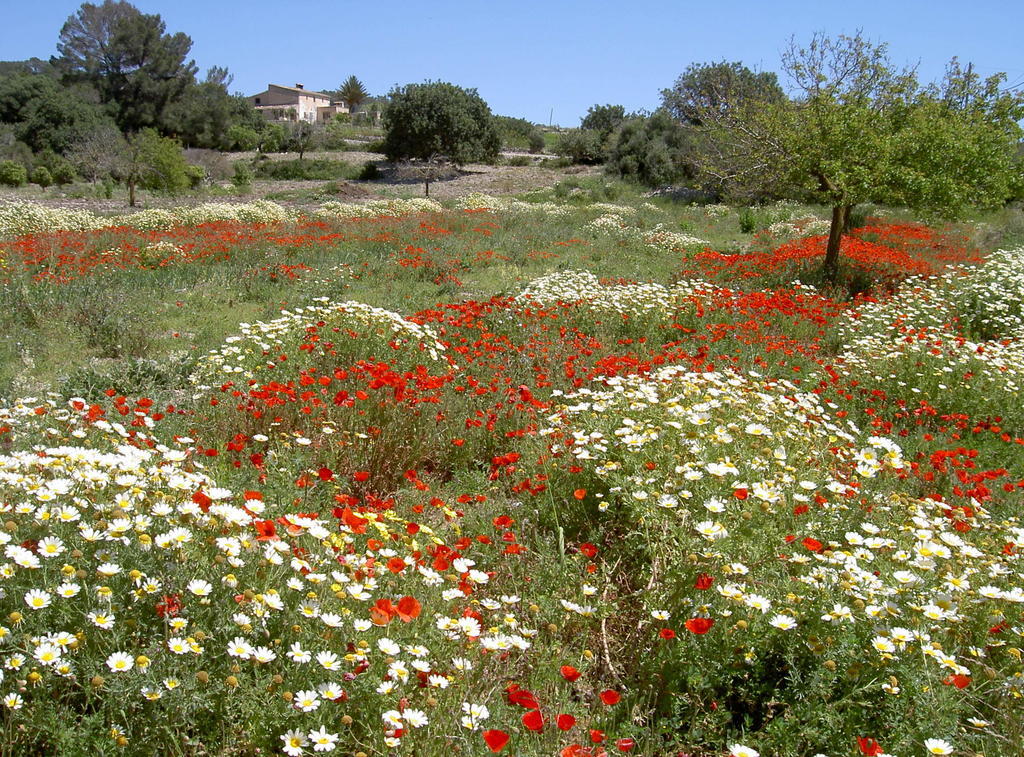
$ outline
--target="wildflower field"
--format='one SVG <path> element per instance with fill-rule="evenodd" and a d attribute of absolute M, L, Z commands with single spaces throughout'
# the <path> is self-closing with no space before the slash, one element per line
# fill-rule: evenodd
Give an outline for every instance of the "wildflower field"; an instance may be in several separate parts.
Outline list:
<path fill-rule="evenodd" d="M 613 202 L 539 196 L 527 201 L 472 195 L 446 207 L 426 200 L 327 205 L 300 217 L 275 204 L 211 205 L 108 218 L 17 203 L 0 208 L 0 751 L 4 755 L 544 755 L 839 756 L 1024 754 L 1024 249 L 982 249 L 961 229 L 870 215 L 844 241 L 842 286 L 814 286 L 827 232 L 813 209 L 775 205 L 757 235 L 741 235 L 737 209 L 631 198 Z"/>

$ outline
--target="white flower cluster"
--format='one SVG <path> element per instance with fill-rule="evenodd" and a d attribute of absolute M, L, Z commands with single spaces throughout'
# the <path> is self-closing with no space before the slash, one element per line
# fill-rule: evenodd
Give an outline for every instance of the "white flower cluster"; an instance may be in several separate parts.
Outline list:
<path fill-rule="evenodd" d="M 279 356 L 296 349 L 312 328 L 324 333 L 339 333 L 343 339 L 373 337 L 382 338 L 391 345 L 392 352 L 406 346 L 415 350 L 418 357 L 424 355 L 435 361 L 443 360 L 445 347 L 429 327 L 415 323 L 394 312 L 355 301 L 332 303 L 325 298 L 319 298 L 311 306 L 282 311 L 282 316 L 270 322 L 240 323 L 241 333 L 227 338 L 223 346 L 210 352 L 200 360 L 190 380 L 201 391 L 220 385 L 227 380 L 248 380 L 276 367 Z M 357 349 L 358 356 L 364 356 L 364 345 Z M 335 349 L 344 350 L 337 343 Z"/>
<path fill-rule="evenodd" d="M 776 222 L 769 225 L 766 230 L 774 237 L 792 237 L 815 236 L 827 232 L 830 227 L 830 221 L 812 217 L 810 218 L 802 218 Z"/>
<path fill-rule="evenodd" d="M 198 224 L 229 220 L 250 223 L 269 223 L 294 219 L 294 214 L 277 204 L 263 199 L 247 203 L 209 203 L 188 207 L 178 207 L 170 209 L 148 209 L 133 213 L 110 216 L 97 215 L 89 211 L 51 208 L 31 202 L 6 202 L 0 205 L 0 238 L 8 238 L 29 234 L 58 231 L 85 231 L 118 226 L 125 226 L 141 230 L 162 230 L 181 225 L 193 226 Z"/>
<path fill-rule="evenodd" d="M 1018 339 L 1024 338 L 1024 247 L 1008 250 L 999 250 L 989 255 L 983 264 L 971 270 L 969 276 L 958 277 L 954 285 L 954 296 L 952 300 L 961 316 L 961 320 L 973 333 L 991 337 L 1009 336 Z"/>
<path fill-rule="evenodd" d="M 568 205 L 551 202 L 526 202 L 515 198 L 491 196 L 483 193 L 471 193 L 455 200 L 454 208 L 464 210 L 487 210 L 504 214 L 540 214 L 553 217 L 566 216 L 572 212 L 572 208 Z"/>
<path fill-rule="evenodd" d="M 438 202 L 425 198 L 415 198 L 405 199 L 395 198 L 389 199 L 374 200 L 364 203 L 352 203 L 326 202 L 313 212 L 314 217 L 347 219 L 356 218 L 397 217 L 419 213 L 439 212 L 444 209 Z"/>
<path fill-rule="evenodd" d="M 692 297 L 701 293 L 713 291 L 714 287 L 703 282 L 686 280 L 678 283 L 671 288 L 652 282 L 616 285 L 605 285 L 593 274 L 587 271 L 567 270 L 552 273 L 534 280 L 514 298 L 517 303 L 524 306 L 534 305 L 549 306 L 559 303 L 570 304 L 581 304 L 590 311 L 605 314 L 616 313 L 623 316 L 662 315 L 675 311 Z"/>
<path fill-rule="evenodd" d="M 879 385 L 909 392 L 934 402 L 955 385 L 970 385 L 969 397 L 994 403 L 1005 397 L 1007 408 L 1016 408 L 1019 394 L 1024 385 L 1024 276 L 1024 250 L 995 252 L 988 261 L 974 269 L 954 269 L 937 278 L 909 278 L 892 297 L 848 312 L 838 321 L 836 332 L 843 345 L 837 367 L 847 374 L 869 379 Z M 982 339 L 967 339 L 963 333 L 978 334 Z M 983 341 L 986 336 L 1001 338 Z"/>
<path fill-rule="evenodd" d="M 622 240 L 635 240 L 655 249 L 666 251 L 699 250 L 708 246 L 709 242 L 687 234 L 666 229 L 663 224 L 658 224 L 650 229 L 643 229 L 636 226 L 627 218 L 627 214 L 620 209 L 613 212 L 605 213 L 585 224 L 584 229 L 591 232 L 616 237 Z"/>

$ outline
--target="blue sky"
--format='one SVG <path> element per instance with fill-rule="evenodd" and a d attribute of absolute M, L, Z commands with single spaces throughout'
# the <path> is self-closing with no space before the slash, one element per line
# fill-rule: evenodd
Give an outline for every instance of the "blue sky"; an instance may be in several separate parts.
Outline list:
<path fill-rule="evenodd" d="M 383 94 L 396 85 L 436 78 L 477 89 L 495 113 L 526 118 L 535 122 L 575 126 L 591 104 L 618 103 L 630 110 L 655 109 L 661 93 L 691 63 L 736 59 L 757 70 L 778 70 L 779 56 L 791 36 L 803 42 L 818 30 L 831 35 L 861 31 L 874 42 L 887 42 L 894 63 L 918 65 L 922 80 L 939 79 L 949 58 L 955 55 L 985 75 L 1005 70 L 1011 82 L 1024 87 L 1024 3 L 1014 0 L 965 2 L 901 0 L 742 2 L 738 0 L 635 0 L 631 4 L 593 0 L 519 0 L 503 3 L 474 0 L 381 1 L 316 0 L 138 0 L 134 4 L 146 13 L 160 13 L 170 31 L 183 31 L 193 38 L 192 55 L 202 71 L 212 65 L 226 65 L 234 75 L 232 90 L 255 95 L 270 82 L 290 85 L 300 81 L 308 88 L 333 88 L 354 73 L 372 94 Z M 81 4 L 71 0 L 1 0 L 5 22 L 0 30 L 0 59 L 11 60 L 54 55 L 60 27 Z"/>

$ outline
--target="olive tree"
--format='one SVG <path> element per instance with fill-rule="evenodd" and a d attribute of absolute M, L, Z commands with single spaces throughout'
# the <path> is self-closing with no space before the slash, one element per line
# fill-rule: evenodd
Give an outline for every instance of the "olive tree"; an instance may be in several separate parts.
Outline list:
<path fill-rule="evenodd" d="M 446 82 L 428 82 L 420 84 L 410 84 L 392 91 L 383 116 L 385 133 L 384 153 L 391 162 L 412 161 L 428 165 L 447 160 L 456 166 L 471 162 L 487 162 L 497 158 L 500 147 L 500 137 L 489 107 L 474 89 L 465 89 Z M 426 189 L 429 193 L 429 177 Z"/>
<path fill-rule="evenodd" d="M 837 277 L 841 242 L 852 206 L 866 201 L 904 205 L 946 217 L 956 217 L 971 207 L 996 207 L 1012 196 L 1021 171 L 1017 148 L 1022 133 L 1017 121 L 1024 116 L 1024 100 L 1019 93 L 1002 89 L 1003 74 L 981 81 L 971 68 L 963 69 L 954 59 L 943 82 L 921 86 L 913 69 L 896 69 L 887 56 L 887 45 L 870 43 L 860 35 L 829 38 L 818 33 L 805 48 L 791 42 L 781 61 L 796 96 L 772 102 L 731 97 L 728 91 L 716 92 L 690 112 L 703 137 L 699 159 L 703 172 L 739 192 L 766 190 L 831 206 L 832 217 L 823 270 L 826 280 Z"/>

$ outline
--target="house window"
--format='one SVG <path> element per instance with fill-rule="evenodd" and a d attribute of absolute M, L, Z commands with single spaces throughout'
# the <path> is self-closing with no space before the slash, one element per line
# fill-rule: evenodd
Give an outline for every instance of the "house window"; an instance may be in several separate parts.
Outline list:
<path fill-rule="evenodd" d="M 258 97 L 255 98 L 255 103 L 256 105 L 260 105 L 261 103 L 261 99 Z"/>

